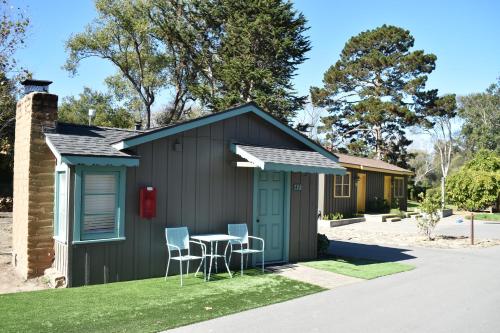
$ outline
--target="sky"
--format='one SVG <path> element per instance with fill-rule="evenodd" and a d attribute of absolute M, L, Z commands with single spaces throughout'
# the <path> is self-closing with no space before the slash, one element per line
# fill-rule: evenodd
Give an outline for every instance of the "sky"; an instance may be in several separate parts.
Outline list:
<path fill-rule="evenodd" d="M 310 28 L 307 33 L 312 43 L 312 50 L 307 54 L 308 58 L 298 69 L 294 82 L 297 93 L 307 95 L 311 86 L 320 86 L 324 72 L 338 60 L 340 52 L 349 38 L 363 31 L 387 24 L 399 26 L 409 30 L 415 39 L 415 49 L 422 49 L 437 56 L 436 70 L 429 75 L 428 88 L 439 89 L 440 94 L 452 93 L 463 95 L 483 91 L 500 76 L 500 0 L 448 1 L 429 0 L 409 1 L 387 0 L 372 1 L 366 0 L 345 1 L 323 0 L 298 0 L 293 2 L 296 9 L 304 14 Z M 31 28 L 25 48 L 17 53 L 20 65 L 30 70 L 34 78 L 52 80 L 50 91 L 62 97 L 79 94 L 85 85 L 95 89 L 105 89 L 103 79 L 114 72 L 113 66 L 100 59 L 89 59 L 82 62 L 77 75 L 72 77 L 62 67 L 66 59 L 65 41 L 73 34 L 83 31 L 85 26 L 96 16 L 92 0 L 11 0 L 11 4 L 25 9 L 32 22 Z M 424 148 L 429 143 L 416 138 L 415 148 Z M 168 97 L 165 93 L 156 104 L 156 108 L 167 102 Z"/>

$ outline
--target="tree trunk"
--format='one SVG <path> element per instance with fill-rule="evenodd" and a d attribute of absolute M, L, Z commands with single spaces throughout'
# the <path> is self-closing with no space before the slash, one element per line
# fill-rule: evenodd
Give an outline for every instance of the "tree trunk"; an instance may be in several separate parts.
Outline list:
<path fill-rule="evenodd" d="M 441 179 L 441 207 L 444 211 L 445 205 L 445 179 L 447 179 L 443 176 Z"/>
<path fill-rule="evenodd" d="M 151 105 L 146 105 L 146 129 L 150 129 L 151 123 Z"/>

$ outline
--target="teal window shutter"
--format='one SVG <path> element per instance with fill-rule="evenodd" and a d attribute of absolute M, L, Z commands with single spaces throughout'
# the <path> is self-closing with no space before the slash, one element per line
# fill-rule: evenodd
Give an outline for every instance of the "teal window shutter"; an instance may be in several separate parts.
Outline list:
<path fill-rule="evenodd" d="M 82 166 L 77 168 L 76 187 L 76 191 L 75 224 L 73 242 L 87 242 L 113 240 L 118 240 L 124 238 L 124 200 L 126 169 L 113 167 L 86 167 Z"/>

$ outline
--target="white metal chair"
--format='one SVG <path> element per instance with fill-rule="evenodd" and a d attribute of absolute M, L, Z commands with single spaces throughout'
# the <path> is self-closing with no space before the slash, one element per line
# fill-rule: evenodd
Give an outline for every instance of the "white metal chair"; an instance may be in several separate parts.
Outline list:
<path fill-rule="evenodd" d="M 170 260 L 179 260 L 181 280 L 181 287 L 183 284 L 183 276 L 182 263 L 187 261 L 187 276 L 189 273 L 189 262 L 193 260 L 200 260 L 200 263 L 196 271 L 195 276 L 196 276 L 205 260 L 206 249 L 204 244 L 198 241 L 190 240 L 188 229 L 187 227 L 180 227 L 176 228 L 165 228 L 165 234 L 169 257 L 168 258 L 165 281 L 168 275 L 170 263 Z M 202 254 L 201 256 L 197 256 L 191 255 L 190 247 L 190 243 L 200 245 Z M 174 251 L 178 251 L 178 256 L 174 256 L 172 255 Z M 187 254 L 183 254 L 182 251 L 187 251 Z M 204 277 L 206 280 L 205 272 L 204 268 Z"/>
<path fill-rule="evenodd" d="M 230 240 L 226 248 L 230 247 L 231 252 L 230 252 L 228 261 L 230 264 L 232 252 L 240 254 L 241 258 L 241 275 L 243 275 L 243 264 L 245 254 L 246 256 L 246 266 L 248 266 L 248 257 L 252 254 L 261 253 L 261 258 L 262 272 L 264 272 L 264 254 L 265 244 L 264 239 L 248 235 L 248 229 L 246 224 L 228 224 L 228 235 L 235 236 L 241 238 L 238 240 Z M 251 248 L 250 245 L 249 239 L 256 240 L 261 244 L 260 248 Z M 240 245 L 240 249 L 233 249 L 233 245 Z"/>

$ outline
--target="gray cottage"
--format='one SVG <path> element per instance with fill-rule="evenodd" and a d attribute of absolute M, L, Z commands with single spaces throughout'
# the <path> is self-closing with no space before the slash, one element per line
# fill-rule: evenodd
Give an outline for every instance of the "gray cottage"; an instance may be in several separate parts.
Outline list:
<path fill-rule="evenodd" d="M 286 262 L 316 258 L 317 249 L 318 174 L 344 176 L 347 170 L 338 163 L 338 157 L 251 103 L 187 122 L 145 131 L 57 123 L 57 96 L 46 93 L 35 92 L 27 95 L 18 103 L 16 133 L 14 196 L 14 262 L 19 272 L 26 277 L 39 275 L 51 265 L 65 278 L 68 286 L 76 286 L 163 276 L 167 259 L 164 227 L 187 226 L 192 234 L 226 232 L 228 223 L 247 223 L 250 233 L 266 240 L 266 262 Z M 156 215 L 152 218 L 140 218 L 140 190 L 146 187 L 156 190 Z"/>

